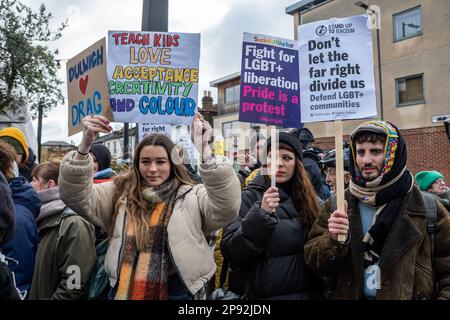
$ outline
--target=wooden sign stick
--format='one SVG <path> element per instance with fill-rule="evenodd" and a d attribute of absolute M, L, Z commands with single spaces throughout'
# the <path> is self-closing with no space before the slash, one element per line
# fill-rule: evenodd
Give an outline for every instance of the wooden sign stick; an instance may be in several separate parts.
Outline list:
<path fill-rule="evenodd" d="M 270 126 L 271 146 L 271 187 L 276 187 L 276 174 L 278 170 L 278 147 L 279 143 L 278 139 L 279 139 L 276 126 Z"/>
<path fill-rule="evenodd" d="M 341 211 L 345 211 L 344 198 L 344 167 L 343 144 L 343 137 L 342 120 L 335 120 L 335 149 L 336 181 L 336 189 L 337 209 Z M 346 241 L 347 236 L 343 234 L 338 234 L 338 241 L 342 243 Z"/>

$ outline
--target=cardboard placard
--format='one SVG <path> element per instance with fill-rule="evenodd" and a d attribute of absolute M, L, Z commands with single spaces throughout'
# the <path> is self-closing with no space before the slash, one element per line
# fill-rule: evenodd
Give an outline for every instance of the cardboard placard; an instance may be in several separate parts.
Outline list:
<path fill-rule="evenodd" d="M 68 137 L 83 130 L 81 120 L 85 117 L 91 114 L 104 116 L 111 121 L 114 121 L 110 106 L 109 100 L 106 70 L 106 40 L 104 37 L 68 61 L 66 65 L 67 73 L 68 103 Z"/>

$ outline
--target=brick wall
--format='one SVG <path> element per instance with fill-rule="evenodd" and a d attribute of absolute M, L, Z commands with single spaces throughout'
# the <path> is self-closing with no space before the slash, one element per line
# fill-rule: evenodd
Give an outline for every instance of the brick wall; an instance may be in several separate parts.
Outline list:
<path fill-rule="evenodd" d="M 413 174 L 423 170 L 436 170 L 440 172 L 445 176 L 447 181 L 450 180 L 450 142 L 447 136 L 444 126 L 443 126 L 406 130 L 401 131 L 405 138 L 408 150 L 408 166 Z"/>
<path fill-rule="evenodd" d="M 435 127 L 431 127 L 415 129 L 403 129 L 401 132 L 407 144 L 408 156 L 408 169 L 415 175 L 417 172 L 425 170 L 436 170 L 442 173 L 445 177 L 448 185 L 450 180 L 450 142 L 447 136 L 444 126 L 439 126 Z M 334 137 L 328 137 L 326 138 L 317 138 L 314 145 L 326 150 L 334 149 Z M 344 136 L 344 140 L 348 140 L 348 136 Z"/>

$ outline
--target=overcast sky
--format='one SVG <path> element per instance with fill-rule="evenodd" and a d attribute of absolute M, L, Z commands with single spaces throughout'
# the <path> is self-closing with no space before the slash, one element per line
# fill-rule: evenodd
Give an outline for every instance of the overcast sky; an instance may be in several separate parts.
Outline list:
<path fill-rule="evenodd" d="M 199 103 L 205 89 L 211 91 L 215 102 L 217 101 L 217 89 L 209 87 L 210 81 L 240 71 L 242 39 L 243 32 L 265 34 L 293 40 L 294 34 L 293 17 L 285 13 L 285 8 L 299 1 L 289 0 L 169 0 L 169 32 L 201 33 L 200 71 L 199 80 Z M 61 0 L 48 0 L 43 2 L 47 8 L 54 16 L 52 24 L 56 26 L 67 18 L 69 26 L 64 30 L 62 39 L 49 44 L 53 48 L 58 48 L 60 53 L 58 59 L 69 59 L 103 37 L 107 36 L 108 30 L 116 30 L 137 31 L 141 29 L 142 7 L 142 0 L 79 0 L 75 1 Z M 81 133 L 70 137 L 67 136 L 67 105 L 61 105 L 49 112 L 48 117 L 43 120 L 42 142 L 53 140 L 74 141 L 77 145 L 81 139 Z M 62 88 L 63 94 L 67 98 L 65 62 L 64 60 L 58 77 L 65 82 Z M 30 0 L 20 0 L 36 10 L 43 1 Z M 37 121 L 32 121 L 36 132 L 37 126 Z"/>

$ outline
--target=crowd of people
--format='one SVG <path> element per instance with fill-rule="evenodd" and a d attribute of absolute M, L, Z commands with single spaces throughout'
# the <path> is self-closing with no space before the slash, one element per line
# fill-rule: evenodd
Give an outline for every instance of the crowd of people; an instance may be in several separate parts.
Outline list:
<path fill-rule="evenodd" d="M 76 151 L 69 152 L 60 162 L 45 162 L 38 164 L 24 134 L 17 128 L 0 129 L 0 299 L 65 300 L 93 299 L 124 300 L 176 300 L 241 299 L 321 300 L 325 299 L 380 300 L 450 299 L 450 191 L 442 174 L 432 168 L 413 174 L 407 167 L 407 145 L 401 133 L 392 123 L 376 120 L 364 122 L 353 130 L 343 151 L 345 199 L 344 209 L 337 208 L 336 189 L 336 150 L 325 152 L 314 146 L 314 137 L 307 128 L 278 133 L 277 149 L 270 139 L 259 133 L 251 137 L 249 153 L 237 157 L 240 169 L 214 155 L 211 149 L 212 127 L 198 113 L 191 126 L 191 139 L 201 158 L 197 174 L 189 164 L 173 158 L 186 158 L 169 137 L 159 134 L 147 135 L 137 146 L 132 164 L 127 171 L 116 173 L 111 167 L 111 154 L 105 145 L 94 143 L 99 133 L 109 133 L 112 129 L 107 119 L 101 116 L 90 116 L 83 119 L 83 138 Z M 272 163 L 274 151 L 279 161 Z"/>

